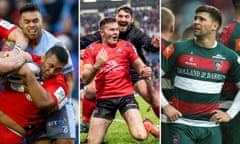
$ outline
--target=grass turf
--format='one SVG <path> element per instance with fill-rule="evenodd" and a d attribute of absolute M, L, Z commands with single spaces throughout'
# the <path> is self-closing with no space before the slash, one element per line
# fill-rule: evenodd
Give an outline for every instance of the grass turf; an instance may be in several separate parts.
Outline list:
<path fill-rule="evenodd" d="M 154 137 L 150 134 L 149 135 L 147 140 L 141 142 L 137 141 L 133 138 L 131 136 L 128 130 L 128 128 L 125 122 L 121 116 L 119 112 L 118 112 L 115 119 L 110 126 L 104 139 L 104 144 L 160 144 L 159 139 Z M 136 99 L 138 101 L 140 109 L 141 114 L 143 119 L 146 118 L 147 118 L 151 119 L 154 123 L 155 125 L 159 126 L 159 119 L 157 118 L 151 108 L 150 112 L 149 110 L 148 110 L 150 106 L 139 96 L 137 96 Z M 87 137 L 87 133 L 81 133 L 80 136 L 80 144 L 83 144 L 84 139 Z"/>

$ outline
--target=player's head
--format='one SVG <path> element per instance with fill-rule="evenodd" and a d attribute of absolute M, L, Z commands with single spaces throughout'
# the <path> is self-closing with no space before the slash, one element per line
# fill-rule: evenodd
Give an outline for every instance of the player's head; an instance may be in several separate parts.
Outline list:
<path fill-rule="evenodd" d="M 22 29 L 24 33 L 29 39 L 30 40 L 36 40 L 40 39 L 42 32 L 42 16 L 39 8 L 37 4 L 29 3 L 28 3 L 21 7 L 19 12 L 20 14 L 19 24 Z"/>
<path fill-rule="evenodd" d="M 133 22 L 134 18 L 133 20 L 133 12 L 132 8 L 126 5 L 122 5 L 124 6 L 119 7 L 117 10 L 116 18 L 118 22 L 119 26 L 120 33 L 121 32 L 126 32 L 130 27 Z"/>
<path fill-rule="evenodd" d="M 113 45 L 111 44 L 116 44 L 118 40 L 119 32 L 119 26 L 116 19 L 113 17 L 107 17 L 103 19 L 102 19 L 99 24 L 100 32 L 102 38 L 102 42 L 108 44 Z"/>
<path fill-rule="evenodd" d="M 181 39 L 182 40 L 186 40 L 194 38 L 193 30 L 194 32 L 193 25 L 191 24 L 187 26 L 186 26 L 182 34 Z"/>
<path fill-rule="evenodd" d="M 164 7 L 161 7 L 161 32 L 172 32 L 170 33 L 174 32 L 175 24 L 175 16 L 172 11 L 168 8 Z"/>
<path fill-rule="evenodd" d="M 64 48 L 60 46 L 54 46 L 48 50 L 42 57 L 41 66 L 41 79 L 44 81 L 49 79 L 55 76 L 61 72 L 62 72 L 65 65 L 67 64 L 68 60 L 68 55 L 65 49 L 66 48 Z"/>
<path fill-rule="evenodd" d="M 215 7 L 208 5 L 201 5 L 196 9 L 195 14 L 193 26 L 194 28 L 194 35 L 197 36 L 202 36 L 207 35 L 213 33 L 216 35 L 218 30 L 220 29 L 222 22 L 222 16 L 220 11 Z"/>

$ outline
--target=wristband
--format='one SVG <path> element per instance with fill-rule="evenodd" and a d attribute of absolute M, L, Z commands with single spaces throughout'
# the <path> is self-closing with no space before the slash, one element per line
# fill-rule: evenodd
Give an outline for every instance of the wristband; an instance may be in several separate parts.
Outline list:
<path fill-rule="evenodd" d="M 19 52 L 23 51 L 22 50 L 20 46 L 19 45 L 15 45 L 14 48 Z"/>

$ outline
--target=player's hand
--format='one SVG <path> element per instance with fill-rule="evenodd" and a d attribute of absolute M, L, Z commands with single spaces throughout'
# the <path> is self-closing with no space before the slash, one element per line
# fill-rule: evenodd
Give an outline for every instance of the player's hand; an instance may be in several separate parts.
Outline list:
<path fill-rule="evenodd" d="M 100 67 L 104 65 L 105 61 L 107 61 L 108 57 L 108 53 L 107 53 L 106 49 L 102 48 L 99 52 L 96 57 L 96 61 L 94 65 L 95 67 L 95 68 L 99 69 Z"/>
<path fill-rule="evenodd" d="M 214 113 L 210 119 L 210 121 L 214 121 L 218 123 L 225 122 L 229 122 L 231 119 L 230 115 L 226 112 L 224 112 L 220 110 L 215 110 L 211 113 Z"/>
<path fill-rule="evenodd" d="M 141 75 L 143 78 L 147 78 L 152 76 L 152 71 L 151 67 L 146 67 L 148 66 L 144 67 L 141 71 Z"/>
<path fill-rule="evenodd" d="M 86 50 L 82 49 L 84 50 L 80 50 L 80 59 L 83 59 L 84 57 L 84 51 Z"/>
<path fill-rule="evenodd" d="M 170 119 L 168 120 L 174 121 L 180 118 L 181 116 L 182 118 L 182 113 L 177 110 L 176 108 L 169 104 L 163 107 L 163 113 Z"/>
<path fill-rule="evenodd" d="M 154 47 L 155 48 L 159 48 L 160 46 L 160 42 L 159 38 L 155 35 L 152 35 L 152 44 Z"/>

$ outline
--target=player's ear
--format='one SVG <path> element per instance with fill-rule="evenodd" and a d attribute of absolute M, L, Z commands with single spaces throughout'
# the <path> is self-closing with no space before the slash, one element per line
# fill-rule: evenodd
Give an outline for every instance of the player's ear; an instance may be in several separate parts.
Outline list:
<path fill-rule="evenodd" d="M 22 24 L 20 19 L 19 21 L 18 24 L 19 22 L 19 27 L 22 28 Z"/>
<path fill-rule="evenodd" d="M 41 63 L 43 63 L 45 61 L 46 55 L 47 54 L 45 54 L 41 56 Z"/>

